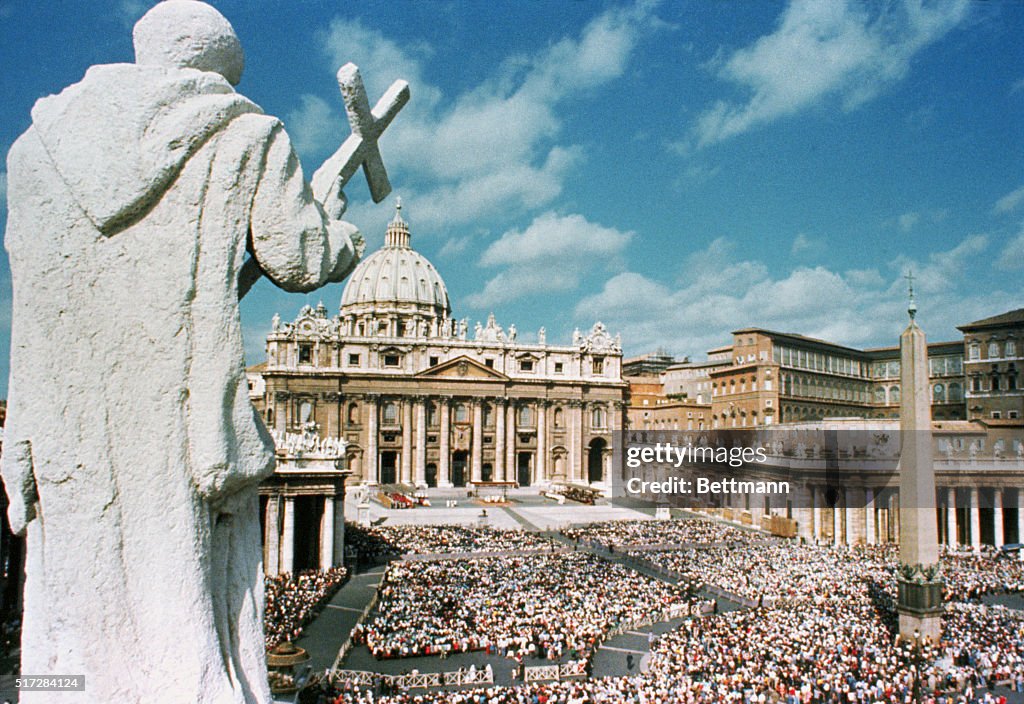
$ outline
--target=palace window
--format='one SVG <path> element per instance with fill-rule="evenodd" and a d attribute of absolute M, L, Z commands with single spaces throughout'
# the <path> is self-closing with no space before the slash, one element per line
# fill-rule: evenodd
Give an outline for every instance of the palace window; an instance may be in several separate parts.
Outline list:
<path fill-rule="evenodd" d="M 438 423 L 437 405 L 432 402 L 428 402 L 426 409 L 427 419 L 427 425 L 431 427 L 436 427 Z"/>
<path fill-rule="evenodd" d="M 383 365 L 386 367 L 399 367 L 401 363 L 401 355 L 393 353 L 383 354 Z"/>
<path fill-rule="evenodd" d="M 604 357 L 594 357 L 592 361 L 592 373 L 595 375 L 602 375 L 604 368 Z"/>
<path fill-rule="evenodd" d="M 950 402 L 958 402 L 962 401 L 963 397 L 962 386 L 958 383 L 951 383 L 948 388 L 948 397 Z"/>
<path fill-rule="evenodd" d="M 532 425 L 532 409 L 528 406 L 519 406 L 517 424 L 520 426 L 528 426 Z"/>
<path fill-rule="evenodd" d="M 485 366 L 489 368 L 494 368 L 494 359 L 492 358 L 485 358 L 484 361 Z"/>
<path fill-rule="evenodd" d="M 469 414 L 468 407 L 464 404 L 457 404 L 455 411 L 455 422 L 469 422 Z"/>
<path fill-rule="evenodd" d="M 593 409 L 592 414 L 592 427 L 597 428 L 605 428 L 605 413 L 603 408 L 598 407 Z"/>
<path fill-rule="evenodd" d="M 519 367 L 520 371 L 525 372 L 532 372 L 534 369 L 534 361 L 530 359 L 522 359 L 519 363 Z"/>
<path fill-rule="evenodd" d="M 392 402 L 387 402 L 383 408 L 383 423 L 387 425 L 396 425 L 398 421 L 398 405 Z"/>
<path fill-rule="evenodd" d="M 429 366 L 433 367 L 438 365 L 439 363 L 439 357 L 435 356 L 430 356 L 429 359 Z"/>
<path fill-rule="evenodd" d="M 974 360 L 980 360 L 980 345 L 977 343 L 971 343 L 969 347 L 969 359 L 973 361 Z"/>
<path fill-rule="evenodd" d="M 299 415 L 300 423 L 304 424 L 310 421 L 312 416 L 313 410 L 312 404 L 308 401 L 304 401 L 300 404 Z"/>
<path fill-rule="evenodd" d="M 360 366 L 360 355 L 353 353 L 348 355 L 348 364 L 351 366 Z"/>
<path fill-rule="evenodd" d="M 941 403 L 945 402 L 946 398 L 946 394 L 945 387 L 941 384 L 935 384 L 933 387 L 933 402 L 937 403 Z"/>
<path fill-rule="evenodd" d="M 994 342 L 990 342 L 988 346 L 988 358 L 999 358 L 999 347 L 998 343 Z"/>
<path fill-rule="evenodd" d="M 306 343 L 301 343 L 298 348 L 298 364 L 312 364 L 313 348 L 312 344 Z"/>
<path fill-rule="evenodd" d="M 554 365 L 554 372 L 558 374 L 564 373 L 563 372 L 564 366 L 562 362 L 555 362 Z"/>
<path fill-rule="evenodd" d="M 1016 356 L 1016 345 L 1014 340 L 1007 340 L 1005 344 L 1005 353 L 1006 357 L 1011 357 Z"/>

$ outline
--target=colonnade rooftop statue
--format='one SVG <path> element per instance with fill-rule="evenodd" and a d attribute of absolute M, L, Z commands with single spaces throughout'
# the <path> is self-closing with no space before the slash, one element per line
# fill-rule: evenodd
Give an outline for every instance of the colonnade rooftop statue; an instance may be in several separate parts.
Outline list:
<path fill-rule="evenodd" d="M 257 484 L 273 470 L 273 441 L 252 410 L 247 393 L 238 299 L 260 274 L 288 291 L 308 291 L 347 277 L 364 249 L 357 228 L 344 221 L 344 184 L 363 163 L 376 201 L 390 190 L 375 140 L 408 98 L 408 86 L 399 81 L 371 113 L 354 65 L 338 74 L 354 133 L 318 173 L 310 189 L 282 123 L 233 90 L 245 65 L 240 43 L 228 21 L 209 5 L 191 0 L 167 0 L 151 9 L 134 27 L 135 63 L 92 66 L 80 82 L 35 103 L 31 127 L 12 145 L 7 162 L 9 214 L 5 241 L 13 274 L 12 369 L 2 468 L 14 531 L 28 534 L 21 673 L 36 675 L 84 675 L 89 702 L 269 702 L 262 632 L 262 583 Z M 22 702 L 49 701 L 51 692 L 22 692 Z"/>

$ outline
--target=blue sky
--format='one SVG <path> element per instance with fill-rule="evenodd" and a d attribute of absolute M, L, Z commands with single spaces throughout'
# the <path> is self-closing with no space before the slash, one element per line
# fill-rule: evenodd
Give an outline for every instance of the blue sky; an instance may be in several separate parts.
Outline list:
<path fill-rule="evenodd" d="M 233 22 L 248 56 L 240 91 L 285 122 L 309 176 L 349 133 L 333 74 L 347 60 L 359 64 L 373 102 L 396 77 L 409 80 L 413 98 L 382 140 L 383 156 L 418 250 L 432 260 L 446 280 L 456 316 L 515 324 L 525 340 L 545 325 L 550 342 L 568 343 L 573 327 L 588 328 L 598 319 L 622 336 L 627 355 L 655 349 L 699 357 L 739 327 L 754 325 L 815 336 L 854 346 L 893 345 L 905 319 L 905 270 L 916 272 L 921 322 L 932 340 L 957 339 L 956 325 L 1024 305 L 1024 4 L 1013 2 L 590 2 L 563 0 L 524 2 L 363 1 L 346 3 L 224 0 L 214 4 Z M 32 102 L 79 79 L 90 64 L 131 61 L 130 27 L 150 4 L 138 2 L 0 0 L 0 147 L 5 151 L 28 124 Z M 306 296 L 286 294 L 263 282 L 242 302 L 249 363 L 262 361 L 262 341 L 275 310 L 289 320 L 303 304 L 321 300 L 336 313 L 342 284 Z M 371 251 L 381 244 L 394 199 L 373 206 L 360 175 L 350 182 L 348 219 L 362 229 Z M 5 260 L 0 265 L 0 378 L 6 379 L 10 279 Z"/>

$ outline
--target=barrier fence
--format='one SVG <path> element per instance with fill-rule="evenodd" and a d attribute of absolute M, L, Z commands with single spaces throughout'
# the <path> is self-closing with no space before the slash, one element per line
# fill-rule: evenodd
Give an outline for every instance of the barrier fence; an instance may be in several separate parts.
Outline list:
<path fill-rule="evenodd" d="M 336 670 L 331 673 L 331 684 L 337 684 L 341 679 L 358 686 L 373 687 L 385 685 L 393 689 L 409 689 L 448 686 L 477 685 L 493 685 L 493 672 L 489 667 L 478 670 L 463 670 L 447 672 L 423 673 L 414 673 L 402 675 L 394 675 L 354 670 Z"/>

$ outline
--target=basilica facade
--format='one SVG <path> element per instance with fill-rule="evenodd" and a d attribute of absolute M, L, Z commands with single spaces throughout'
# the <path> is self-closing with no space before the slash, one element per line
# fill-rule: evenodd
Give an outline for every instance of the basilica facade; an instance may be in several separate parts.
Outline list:
<path fill-rule="evenodd" d="M 611 477 L 613 432 L 622 428 L 627 388 L 621 377 L 622 343 L 598 322 L 587 332 L 575 331 L 570 344 L 549 344 L 543 327 L 529 342 L 520 340 L 515 326 L 501 327 L 493 316 L 470 327 L 469 320 L 454 318 L 445 282 L 432 264 L 411 247 L 411 232 L 399 209 L 387 228 L 385 245 L 360 263 L 345 286 L 338 315 L 331 315 L 324 305 L 305 307 L 291 323 L 275 318 L 267 342 L 267 362 L 249 371 L 254 402 L 277 437 L 314 430 L 320 437 L 340 440 L 351 484 L 453 487 L 493 484 L 527 486 L 557 483 L 605 486 Z"/>

